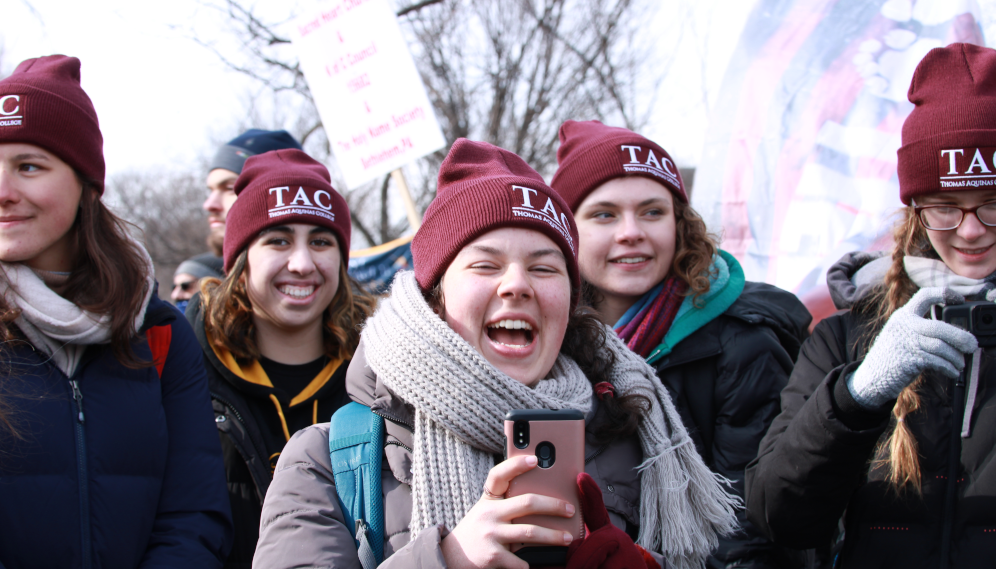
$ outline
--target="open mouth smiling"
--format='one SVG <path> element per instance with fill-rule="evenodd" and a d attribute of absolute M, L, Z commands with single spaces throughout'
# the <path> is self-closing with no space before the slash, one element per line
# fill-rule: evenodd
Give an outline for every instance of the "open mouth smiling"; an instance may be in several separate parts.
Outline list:
<path fill-rule="evenodd" d="M 281 285 L 278 290 L 282 293 L 293 298 L 299 299 L 303 299 L 308 297 L 314 293 L 316 287 L 314 285 L 310 286 Z"/>
<path fill-rule="evenodd" d="M 497 344 L 511 348 L 524 348 L 532 344 L 535 338 L 532 325 L 524 320 L 505 319 L 492 323 L 487 326 L 487 334 L 490 340 Z"/>

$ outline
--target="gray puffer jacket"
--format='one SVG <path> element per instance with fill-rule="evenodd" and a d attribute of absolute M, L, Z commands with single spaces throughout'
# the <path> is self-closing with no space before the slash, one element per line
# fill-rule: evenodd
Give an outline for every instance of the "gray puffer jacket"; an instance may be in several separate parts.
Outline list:
<path fill-rule="evenodd" d="M 322 423 L 299 431 L 288 442 L 279 460 L 263 506 L 259 540 L 253 563 L 254 568 L 326 567 L 361 569 L 354 543 L 337 500 L 328 448 L 329 423 Z M 362 341 L 347 372 L 347 390 L 353 400 L 368 406 L 386 419 L 386 441 L 382 471 L 385 519 L 384 561 L 380 568 L 417 567 L 427 569 L 447 567 L 439 545 L 449 530 L 441 526 L 426 529 L 413 537 L 409 532 L 413 502 L 410 488 L 413 440 L 414 409 L 387 389 L 366 364 Z M 639 530 L 640 477 L 636 467 L 643 461 L 639 439 L 635 436 L 602 447 L 587 443 L 585 469 L 599 485 L 612 522 L 635 538 Z M 662 556 L 653 552 L 661 567 L 666 567 Z"/>

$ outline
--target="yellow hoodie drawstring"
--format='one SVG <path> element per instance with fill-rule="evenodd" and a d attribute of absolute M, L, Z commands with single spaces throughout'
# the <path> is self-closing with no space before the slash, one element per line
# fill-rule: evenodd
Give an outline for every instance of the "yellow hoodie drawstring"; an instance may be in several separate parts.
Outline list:
<path fill-rule="evenodd" d="M 290 435 L 286 420 L 280 404 L 278 400 L 275 395 L 271 394 L 270 393 L 269 398 L 274 404 L 277 410 L 281 423 L 286 440 L 290 440 Z"/>
<path fill-rule="evenodd" d="M 312 425 L 317 424 L 318 403 L 317 399 L 313 401 L 313 420 Z"/>

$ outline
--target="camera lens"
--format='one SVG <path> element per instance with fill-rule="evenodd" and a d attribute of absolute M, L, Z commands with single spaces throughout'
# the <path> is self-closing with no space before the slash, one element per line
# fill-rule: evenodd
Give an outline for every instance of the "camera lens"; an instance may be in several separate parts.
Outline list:
<path fill-rule="evenodd" d="M 513 443 L 516 448 L 523 449 L 527 448 L 529 445 L 529 422 L 524 420 L 514 422 L 513 427 Z"/>
<path fill-rule="evenodd" d="M 545 441 L 536 446 L 536 454 L 538 461 L 538 466 L 541 468 L 550 468 L 554 463 L 556 459 L 554 445 L 547 441 Z"/>
<path fill-rule="evenodd" d="M 975 315 L 973 319 L 975 325 L 972 331 L 978 336 L 979 333 L 988 334 L 993 334 L 996 330 L 996 304 L 985 303 L 975 307 L 974 311 Z"/>

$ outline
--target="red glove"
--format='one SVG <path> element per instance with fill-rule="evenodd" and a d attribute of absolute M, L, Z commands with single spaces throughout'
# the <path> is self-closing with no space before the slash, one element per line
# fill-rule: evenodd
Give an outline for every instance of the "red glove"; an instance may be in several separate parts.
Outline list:
<path fill-rule="evenodd" d="M 628 534 L 611 523 L 603 501 L 601 491 L 593 479 L 586 473 L 581 472 L 577 478 L 580 493 L 583 516 L 588 532 L 584 539 L 573 541 L 568 550 L 566 569 L 661 569 L 655 559 L 641 547 L 635 544 Z"/>

